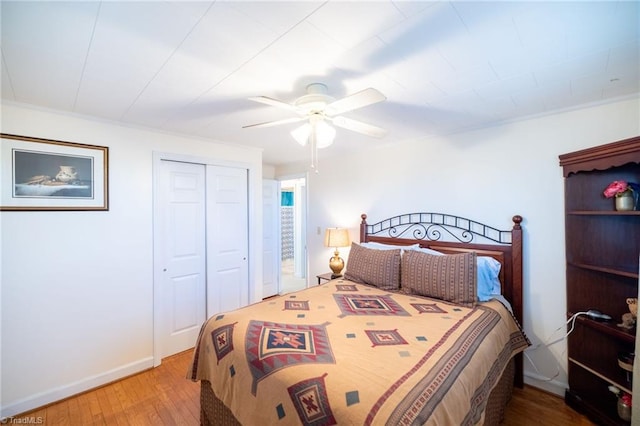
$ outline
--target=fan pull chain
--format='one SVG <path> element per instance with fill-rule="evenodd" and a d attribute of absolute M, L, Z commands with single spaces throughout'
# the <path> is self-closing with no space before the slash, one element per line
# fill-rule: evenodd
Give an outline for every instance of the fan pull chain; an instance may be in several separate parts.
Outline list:
<path fill-rule="evenodd" d="M 311 168 L 315 170 L 315 173 L 319 173 L 318 166 L 318 155 L 317 140 L 317 136 L 316 123 L 312 119 L 311 124 L 311 131 L 309 136 L 311 153 Z"/>

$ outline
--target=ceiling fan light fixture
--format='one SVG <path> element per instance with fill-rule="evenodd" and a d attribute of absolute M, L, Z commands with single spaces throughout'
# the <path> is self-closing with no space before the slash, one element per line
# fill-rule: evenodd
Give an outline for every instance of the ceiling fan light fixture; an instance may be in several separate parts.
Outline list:
<path fill-rule="evenodd" d="M 315 123 L 316 139 L 316 147 L 319 149 L 330 146 L 335 141 L 336 129 L 323 120 L 320 120 Z M 309 141 L 312 129 L 312 126 L 308 123 L 307 123 L 291 131 L 292 137 L 302 146 L 306 146 Z"/>
<path fill-rule="evenodd" d="M 333 143 L 335 138 L 336 132 L 335 128 L 323 120 L 316 123 L 316 132 L 317 148 L 324 148 L 329 146 Z"/>
<path fill-rule="evenodd" d="M 302 146 L 306 146 L 308 142 L 310 133 L 310 124 L 306 123 L 290 132 L 293 138 Z"/>

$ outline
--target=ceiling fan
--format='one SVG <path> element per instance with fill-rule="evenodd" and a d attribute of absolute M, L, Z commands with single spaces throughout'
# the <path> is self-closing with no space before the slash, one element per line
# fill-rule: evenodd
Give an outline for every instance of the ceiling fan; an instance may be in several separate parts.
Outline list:
<path fill-rule="evenodd" d="M 325 84 L 319 83 L 311 83 L 306 88 L 307 94 L 296 99 L 293 103 L 289 103 L 265 96 L 249 97 L 250 100 L 273 106 L 296 113 L 297 117 L 288 118 L 279 120 L 243 126 L 243 128 L 260 127 L 268 127 L 297 122 L 307 121 L 307 128 L 305 132 L 302 127 L 293 131 L 292 135 L 301 143 L 305 134 L 311 139 L 317 138 L 317 149 L 327 146 L 333 141 L 333 137 L 322 140 L 315 135 L 328 128 L 332 129 L 334 136 L 336 131 L 326 124 L 329 122 L 338 127 L 357 132 L 369 136 L 380 138 L 386 136 L 386 130 L 360 121 L 341 116 L 341 114 L 386 100 L 385 96 L 374 88 L 368 88 L 353 94 L 337 100 L 329 95 Z M 294 133 L 298 132 L 300 139 Z M 303 144 L 307 144 L 305 139 Z M 312 144 L 316 141 L 311 140 Z"/>

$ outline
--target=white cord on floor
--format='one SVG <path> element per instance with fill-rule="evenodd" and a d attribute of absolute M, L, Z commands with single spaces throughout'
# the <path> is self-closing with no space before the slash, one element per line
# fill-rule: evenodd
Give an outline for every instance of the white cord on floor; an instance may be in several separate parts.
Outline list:
<path fill-rule="evenodd" d="M 579 312 L 574 314 L 567 320 L 565 324 L 557 328 L 547 339 L 544 343 L 540 343 L 533 347 L 529 348 L 524 352 L 524 355 L 531 364 L 535 370 L 537 374 L 538 374 L 546 379 L 543 381 L 550 381 L 556 378 L 560 373 L 560 368 L 558 364 L 557 370 L 552 377 L 547 377 L 541 374 L 537 367 L 533 361 L 526 352 L 527 351 L 534 351 L 538 349 L 542 346 L 547 347 L 564 340 L 569 336 L 574 329 L 576 320 L 578 316 L 583 315 L 587 315 L 587 312 Z M 557 332 L 566 327 L 571 322 L 571 326 L 568 332 L 563 336 L 549 343 L 549 341 Z M 561 358 L 566 352 L 566 346 L 561 354 Z"/>

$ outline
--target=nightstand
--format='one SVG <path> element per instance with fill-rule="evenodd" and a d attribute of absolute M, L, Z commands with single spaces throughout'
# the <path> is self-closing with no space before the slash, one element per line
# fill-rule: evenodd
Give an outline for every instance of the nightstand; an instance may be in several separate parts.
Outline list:
<path fill-rule="evenodd" d="M 318 285 L 319 285 L 324 281 L 329 281 L 334 278 L 332 278 L 333 273 L 326 273 L 318 275 L 317 274 Z"/>

